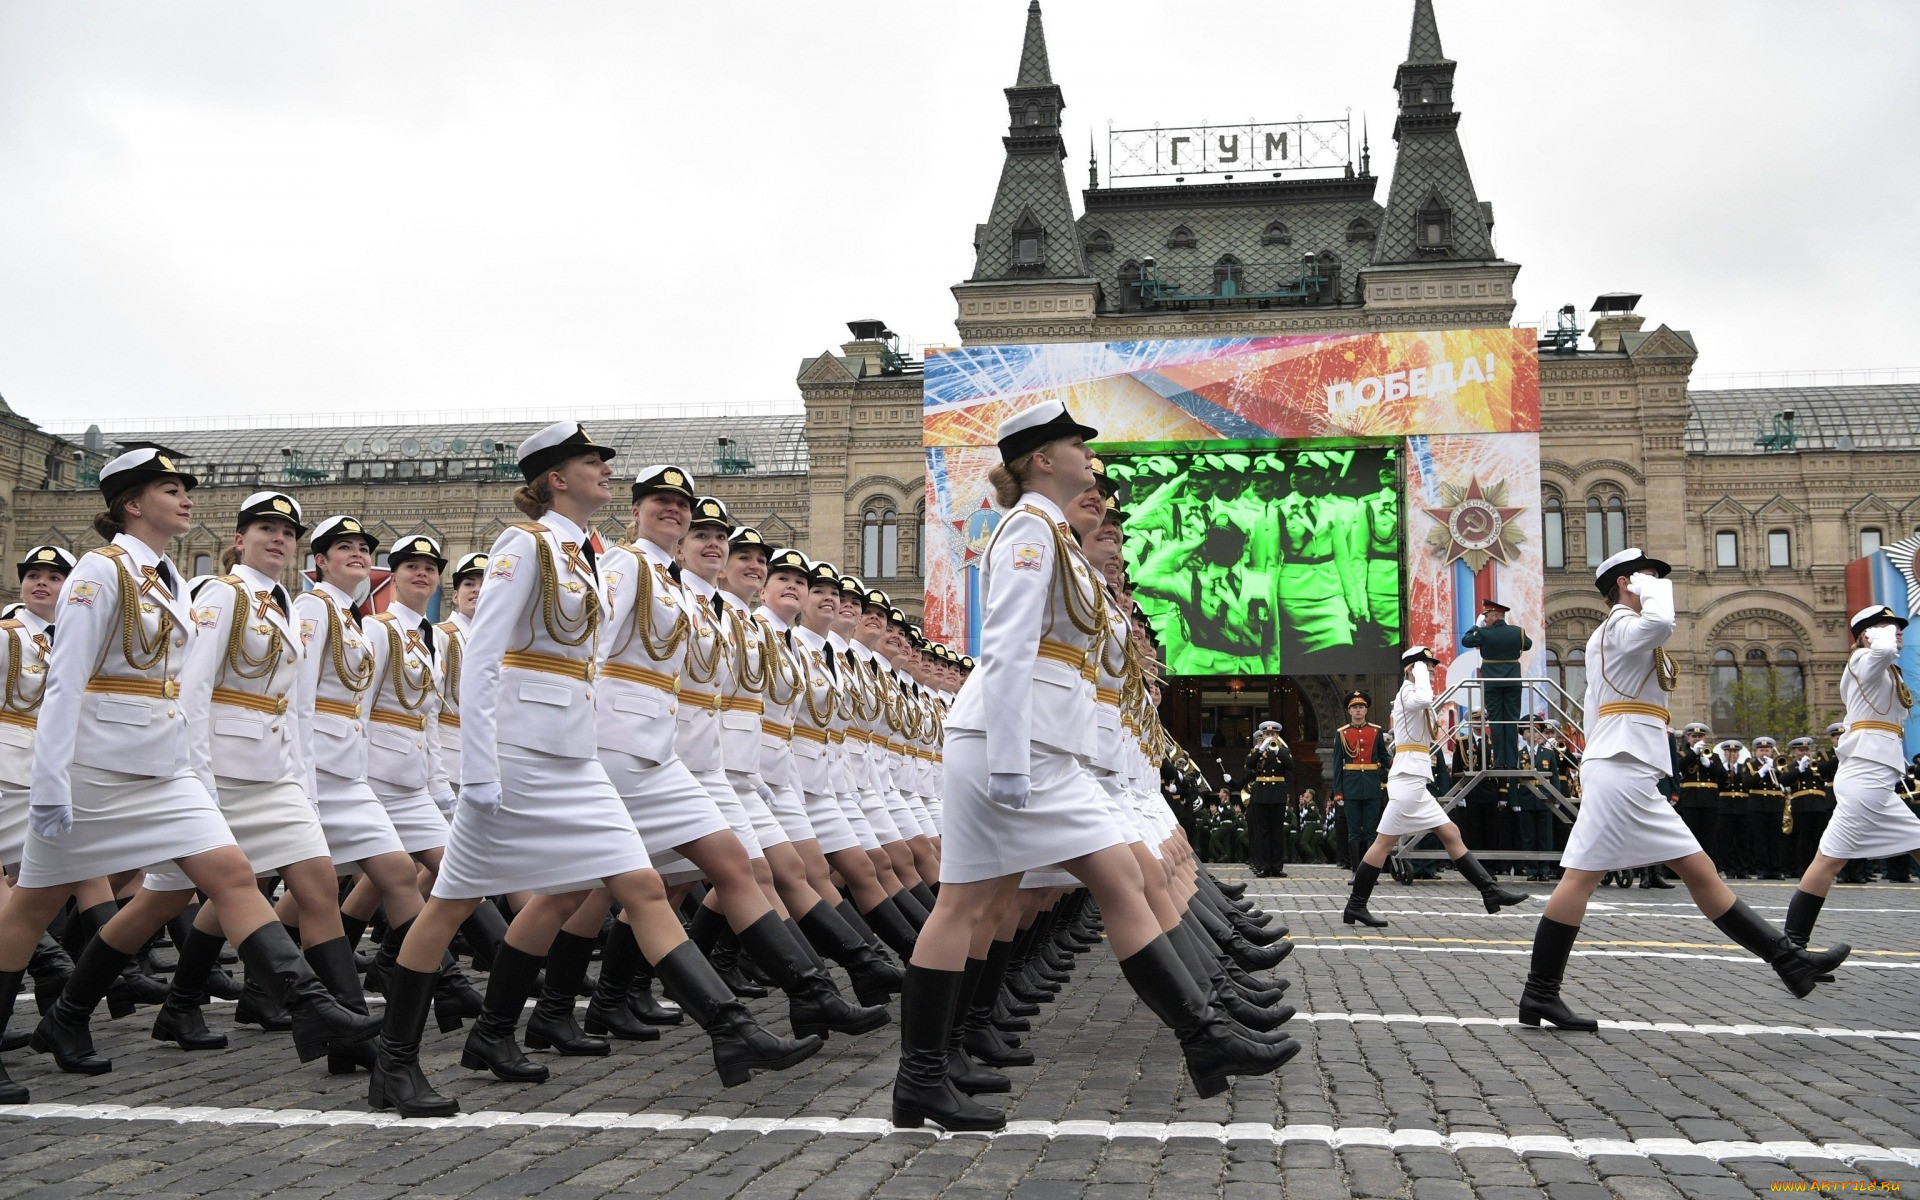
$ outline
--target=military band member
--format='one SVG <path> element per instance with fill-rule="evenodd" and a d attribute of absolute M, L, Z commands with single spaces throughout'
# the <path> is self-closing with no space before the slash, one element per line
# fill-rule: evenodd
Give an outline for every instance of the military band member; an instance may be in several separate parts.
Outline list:
<path fill-rule="evenodd" d="M 95 529 L 109 544 L 82 557 L 63 586 L 57 622 L 62 654 L 51 656 L 37 728 L 27 837 L 17 881 L 0 913 L 0 1021 L 9 1013 L 39 939 L 81 880 L 173 862 L 213 903 L 248 969 L 280 990 L 302 1047 L 345 1045 L 369 1037 L 378 1022 L 337 1005 L 268 906 L 210 791 L 195 772 L 197 742 L 209 734 L 193 716 L 207 698 L 183 696 L 182 681 L 197 626 L 165 547 L 191 529 L 195 480 L 161 451 L 144 447 L 116 457 L 101 468 L 99 486 L 108 507 L 95 518 Z M 94 1049 L 88 1026 L 91 1014 L 128 962 L 179 908 L 168 893 L 143 892 L 98 929 L 30 1042 L 65 1071 L 99 1075 L 112 1068 Z M 6 1101 L 25 1103 L 26 1090 L 0 1081 Z"/>
<path fill-rule="evenodd" d="M 1859 610 L 1850 621 L 1853 648 L 1841 682 L 1841 695 L 1846 707 L 1845 731 L 1838 743 L 1834 788 L 1836 803 L 1813 863 L 1808 867 L 1789 903 L 1787 933 L 1799 946 L 1808 943 L 1828 891 L 1846 860 L 1906 857 L 1920 851 L 1920 818 L 1906 805 L 1901 791 L 1908 765 L 1903 750 L 1903 735 L 1914 697 L 1899 668 L 1901 634 L 1909 622 L 1881 604 Z"/>
<path fill-rule="evenodd" d="M 1349 722 L 1337 730 L 1331 799 L 1343 812 L 1349 854 L 1357 870 L 1362 857 L 1374 842 L 1386 800 L 1385 775 L 1392 765 L 1392 748 L 1386 742 L 1381 728 L 1367 720 L 1371 702 L 1369 692 L 1356 689 L 1345 698 Z"/>
<path fill-rule="evenodd" d="M 1392 707 L 1393 741 L 1387 790 L 1389 799 L 1373 843 L 1365 852 L 1356 870 L 1342 919 L 1346 923 L 1385 928 L 1388 922 L 1369 913 L 1366 905 L 1383 867 L 1401 837 L 1435 832 L 1460 874 L 1479 891 L 1487 913 L 1525 901 L 1528 896 L 1501 888 L 1463 842 L 1459 831 L 1427 789 L 1435 774 L 1433 756 L 1439 739 L 1434 717 L 1431 669 L 1439 663 L 1428 648 L 1415 645 L 1401 653 L 1403 680 Z"/>
<path fill-rule="evenodd" d="M 452 1115 L 459 1103 L 435 1093 L 419 1068 L 418 1051 L 427 1007 L 448 942 L 475 907 L 491 894 L 519 890 L 539 892 L 515 918 L 489 980 L 487 1010 L 468 1037 L 462 1064 L 536 1082 L 547 1073 L 521 1056 L 512 1032 L 557 933 L 595 886 L 606 886 L 624 907 L 639 946 L 670 993 L 709 1035 L 723 1085 L 744 1083 L 752 1070 L 786 1068 L 818 1051 L 820 1039 L 781 1040 L 761 1030 L 688 940 L 622 800 L 598 758 L 595 685 L 607 600 L 587 522 L 609 502 L 612 449 L 599 445 L 576 423 L 562 420 L 524 440 L 517 454 L 526 482 L 513 499 L 527 521 L 507 528 L 488 553 L 489 573 L 469 641 L 463 682 L 463 779 L 455 821 L 431 899 L 409 932 L 387 986 L 387 1007 L 368 1104 L 412 1117 Z"/>
<path fill-rule="evenodd" d="M 1490 725 L 1492 764 L 1495 770 L 1513 770 L 1517 765 L 1520 736 L 1519 719 L 1522 685 L 1494 680 L 1519 680 L 1523 674 L 1521 663 L 1523 654 L 1532 648 L 1531 638 L 1517 626 L 1510 624 L 1506 618 L 1511 607 L 1492 598 L 1482 601 L 1483 610 L 1475 625 L 1462 635 L 1462 646 L 1479 650 L 1482 654 L 1480 676 L 1484 680 L 1485 708 Z M 1500 792 L 1507 793 L 1506 780 L 1501 780 Z"/>
<path fill-rule="evenodd" d="M 1606 559 L 1595 572 L 1596 587 L 1613 607 L 1584 649 L 1588 670 L 1583 722 L 1587 743 L 1581 766 L 1582 805 L 1561 860 L 1564 873 L 1536 930 L 1531 967 L 1519 1006 L 1519 1021 L 1533 1027 L 1544 1021 L 1561 1029 L 1595 1030 L 1598 1022 L 1575 1014 L 1560 997 L 1561 981 L 1588 901 L 1605 873 L 1664 862 L 1681 877 L 1699 908 L 1726 936 L 1770 964 L 1796 996 L 1803 997 L 1851 951 L 1843 945 L 1816 956 L 1798 948 L 1729 890 L 1658 784 L 1672 770 L 1666 699 L 1677 683 L 1677 671 L 1662 647 L 1674 632 L 1676 618 L 1669 566 L 1632 547 Z"/>
<path fill-rule="evenodd" d="M 1250 781 L 1251 794 L 1249 810 L 1250 870 L 1258 877 L 1286 877 L 1288 817 L 1292 802 L 1289 780 L 1293 766 L 1292 756 L 1277 722 L 1265 721 L 1256 732 L 1256 740 L 1245 769 Z"/>
<path fill-rule="evenodd" d="M 1785 866 L 1782 826 L 1791 813 L 1790 800 L 1776 755 L 1778 743 L 1772 737 L 1760 736 L 1752 740 L 1752 756 L 1742 767 L 1746 805 L 1744 837 L 1748 859 L 1755 877 L 1769 880 L 1784 878 Z"/>
<path fill-rule="evenodd" d="M 1747 877 L 1751 872 L 1745 842 L 1745 826 L 1747 779 L 1743 768 L 1748 752 L 1738 739 L 1724 739 L 1715 749 L 1723 780 L 1719 793 L 1720 800 L 1716 822 L 1717 842 L 1710 851 L 1724 873 L 1730 877 Z"/>
<path fill-rule="evenodd" d="M 1700 722 L 1687 723 L 1682 732 L 1684 743 L 1678 754 L 1677 811 L 1702 848 L 1719 846 L 1720 792 L 1728 778 L 1727 769 L 1715 752 L 1708 725 Z"/>
<path fill-rule="evenodd" d="M 1789 742 L 1789 756 L 1784 772 L 1791 805 L 1792 825 L 1792 852 L 1788 867 L 1797 879 L 1811 865 L 1832 813 L 1834 804 L 1830 779 L 1820 761 L 1814 758 L 1814 739 L 1803 735 Z"/>

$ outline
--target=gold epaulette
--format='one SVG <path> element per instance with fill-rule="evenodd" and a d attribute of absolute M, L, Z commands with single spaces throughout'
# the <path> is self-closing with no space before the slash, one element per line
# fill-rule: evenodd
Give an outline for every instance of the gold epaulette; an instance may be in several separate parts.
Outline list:
<path fill-rule="evenodd" d="M 24 623 L 16 618 L 8 618 L 4 619 L 0 619 L 0 630 L 6 630 L 8 631 L 25 628 Z"/>
<path fill-rule="evenodd" d="M 458 632 L 458 627 L 451 619 L 437 624 L 435 627 L 450 636 L 457 636 Z"/>
<path fill-rule="evenodd" d="M 114 559 L 125 557 L 128 552 L 122 547 L 111 543 L 100 548 L 94 552 L 109 558 Z"/>
<path fill-rule="evenodd" d="M 512 527 L 536 535 L 550 532 L 548 527 L 538 522 L 515 523 Z"/>

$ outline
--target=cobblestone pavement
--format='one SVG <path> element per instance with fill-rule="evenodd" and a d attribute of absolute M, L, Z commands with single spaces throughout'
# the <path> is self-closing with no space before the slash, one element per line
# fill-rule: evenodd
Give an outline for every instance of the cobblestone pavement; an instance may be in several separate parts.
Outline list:
<path fill-rule="evenodd" d="M 985 1200 L 1379 1197 L 1585 1200 L 1755 1196 L 1777 1183 L 1839 1182 L 1920 1190 L 1920 886 L 1836 887 L 1819 934 L 1857 946 L 1839 981 L 1798 1002 L 1697 914 L 1682 891 L 1603 890 L 1589 918 L 1566 985 L 1572 1002 L 1608 1022 L 1596 1036 L 1521 1030 L 1511 1021 L 1539 902 L 1489 917 L 1457 877 L 1375 892 L 1390 929 L 1358 933 L 1339 924 L 1344 875 L 1317 867 L 1254 883 L 1253 896 L 1284 915 L 1300 948 L 1287 964 L 1304 1052 L 1275 1078 L 1239 1081 L 1225 1096 L 1200 1101 L 1181 1071 L 1177 1045 L 1134 1001 L 1111 958 L 1096 948 L 1027 1038 L 1043 1062 L 1015 1070 L 1009 1131 L 992 1138 L 892 1132 L 886 1122 L 895 1043 L 887 1033 L 834 1041 L 804 1068 L 724 1091 L 709 1074 L 704 1040 L 686 1027 L 604 1059 L 552 1060 L 554 1079 L 539 1087 L 506 1086 L 458 1068 L 459 1037 L 428 1034 L 426 1069 L 467 1111 L 454 1121 L 402 1122 L 364 1110 L 365 1076 L 337 1079 L 296 1063 L 284 1038 L 241 1029 L 228 1052 L 187 1054 L 147 1039 L 147 1015 L 96 1024 L 96 1038 L 116 1069 L 101 1079 L 60 1075 L 45 1056 L 11 1053 L 7 1065 L 33 1092 L 34 1106 L 0 1110 L 0 1195 L 16 1197 L 223 1195 L 469 1197 L 634 1195 Z M 1740 883 L 1740 894 L 1778 921 L 1792 884 Z"/>

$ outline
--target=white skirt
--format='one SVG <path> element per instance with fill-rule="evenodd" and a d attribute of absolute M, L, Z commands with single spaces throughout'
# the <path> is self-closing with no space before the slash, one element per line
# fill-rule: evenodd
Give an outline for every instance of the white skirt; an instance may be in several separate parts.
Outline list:
<path fill-rule="evenodd" d="M 788 780 L 778 783 L 769 782 L 774 798 L 769 807 L 774 818 L 785 832 L 789 840 L 795 842 L 817 840 L 815 832 L 809 819 L 807 804 L 797 785 Z"/>
<path fill-rule="evenodd" d="M 1397 837 L 1434 830 L 1451 822 L 1446 812 L 1427 789 L 1428 780 L 1415 776 L 1390 776 L 1387 783 L 1388 802 L 1377 827 L 1378 833 Z"/>
<path fill-rule="evenodd" d="M 746 851 L 750 859 L 763 859 L 765 855 L 746 809 L 736 794 L 723 768 L 709 771 L 693 772 L 695 778 L 703 787 L 715 807 Z"/>
<path fill-rule="evenodd" d="M 866 848 L 835 795 L 812 792 L 804 792 L 803 797 L 808 822 L 823 854 L 832 854 L 847 850 Z"/>
<path fill-rule="evenodd" d="M 1834 777 L 1835 807 L 1818 848 L 1821 854 L 1841 860 L 1897 857 L 1920 849 L 1920 821 L 1895 792 L 1903 773 L 1892 766 L 1857 757 L 1842 759 Z"/>
<path fill-rule="evenodd" d="M 447 819 L 425 790 L 406 789 L 369 777 L 368 784 L 387 811 L 394 829 L 407 853 L 413 854 L 446 846 L 449 838 Z"/>
<path fill-rule="evenodd" d="M 597 759 L 558 758 L 502 743 L 497 750 L 504 803 L 492 813 L 459 804 L 432 894 L 436 898 L 463 900 L 522 890 L 557 893 L 589 889 L 612 877 L 650 867 L 650 859 L 620 797 Z"/>
<path fill-rule="evenodd" d="M 786 844 L 792 840 L 769 806 L 753 786 L 753 776 L 742 772 L 728 771 L 726 777 L 753 828 L 755 836 L 763 851 L 766 847 Z"/>
<path fill-rule="evenodd" d="M 902 841 L 903 837 L 884 798 L 867 786 L 861 785 L 857 794 L 859 807 L 870 825 L 874 835 L 882 845 Z"/>
<path fill-rule="evenodd" d="M 131 774 L 76 764 L 70 770 L 73 828 L 50 841 L 29 833 L 24 843 L 18 881 L 23 887 L 53 887 L 129 870 L 149 868 L 236 843 L 217 805 L 196 776 L 186 772 L 167 778 Z"/>
<path fill-rule="evenodd" d="M 302 786 L 289 779 L 265 782 L 237 780 L 216 776 L 220 809 L 237 844 L 248 859 L 257 876 L 270 876 L 283 866 L 328 856 L 328 845 L 318 817 Z M 176 868 L 148 872 L 145 886 L 151 891 L 178 891 L 193 888 L 192 882 Z"/>
<path fill-rule="evenodd" d="M 1117 826 L 1123 831 L 1129 844 L 1147 842 L 1139 818 L 1125 792 L 1124 781 L 1118 774 L 1094 770 L 1092 774 L 1097 783 Z"/>
<path fill-rule="evenodd" d="M 360 863 L 383 854 L 406 852 L 387 810 L 364 779 L 348 779 L 319 770 L 315 772 L 318 814 L 329 852 L 337 871 L 343 874 L 358 874 Z"/>
<path fill-rule="evenodd" d="M 1026 807 L 1017 810 L 998 805 L 989 798 L 986 738 L 977 732 L 957 731 L 950 733 L 946 748 L 945 828 L 941 871 L 942 881 L 962 883 L 999 878 L 1067 862 L 1128 841 L 1126 833 L 1112 815 L 1099 785 L 1076 756 L 1036 743 L 1031 747 L 1030 794 Z"/>
<path fill-rule="evenodd" d="M 924 832 L 903 795 L 890 787 L 882 794 L 889 816 L 893 821 L 903 840 L 924 836 Z"/>
<path fill-rule="evenodd" d="M 1622 870 L 1678 860 L 1701 851 L 1701 846 L 1657 785 L 1665 772 L 1628 756 L 1584 759 L 1579 769 L 1582 791 L 1578 814 L 1559 862 L 1563 868 L 1594 871 Z"/>
<path fill-rule="evenodd" d="M 835 799 L 851 829 L 856 834 L 860 847 L 867 852 L 879 851 L 882 845 L 879 835 L 872 826 L 859 802 L 857 795 L 850 793 L 838 793 Z"/>
<path fill-rule="evenodd" d="M 662 865 L 662 874 L 666 877 L 667 855 L 675 848 L 731 828 L 707 790 L 677 756 L 660 765 L 621 751 L 601 748 L 598 759 L 625 805 L 634 827 L 647 849 Z"/>
<path fill-rule="evenodd" d="M 19 863 L 29 829 L 28 819 L 30 803 L 30 789 L 0 782 L 0 867 L 11 868 Z"/>

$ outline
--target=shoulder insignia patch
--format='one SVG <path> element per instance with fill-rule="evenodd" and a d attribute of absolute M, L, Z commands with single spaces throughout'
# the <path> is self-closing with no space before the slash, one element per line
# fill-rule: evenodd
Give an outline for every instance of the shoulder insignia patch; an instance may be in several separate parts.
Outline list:
<path fill-rule="evenodd" d="M 1042 570 L 1044 563 L 1044 550 L 1038 543 L 1023 542 L 1014 544 L 1012 567 L 1017 570 Z"/>
<path fill-rule="evenodd" d="M 71 606 L 80 606 L 91 607 L 99 597 L 100 585 L 89 580 L 82 580 L 74 583 L 69 592 L 67 603 Z"/>
<path fill-rule="evenodd" d="M 488 570 L 488 578 L 506 581 L 513 579 L 516 571 L 520 556 L 511 554 L 501 554 L 492 556 Z"/>
<path fill-rule="evenodd" d="M 300 626 L 300 635 L 303 646 L 309 644 L 317 633 L 317 621 L 310 618 L 302 619 Z"/>
<path fill-rule="evenodd" d="M 216 628 L 219 622 L 220 610 L 215 606 L 209 605 L 193 609 L 193 618 L 197 626 L 204 629 Z"/>

